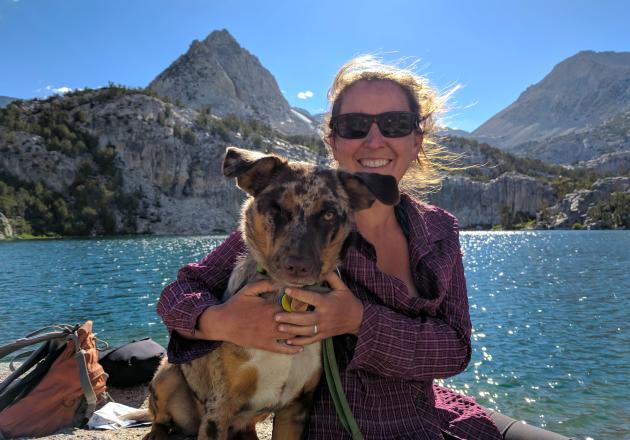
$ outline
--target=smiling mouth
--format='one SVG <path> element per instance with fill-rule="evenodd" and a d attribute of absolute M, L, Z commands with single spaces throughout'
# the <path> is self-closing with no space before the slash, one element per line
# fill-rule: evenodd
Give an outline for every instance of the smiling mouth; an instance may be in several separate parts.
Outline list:
<path fill-rule="evenodd" d="M 389 159 L 359 159 L 359 164 L 365 168 L 378 168 L 386 166 L 393 161 Z"/>

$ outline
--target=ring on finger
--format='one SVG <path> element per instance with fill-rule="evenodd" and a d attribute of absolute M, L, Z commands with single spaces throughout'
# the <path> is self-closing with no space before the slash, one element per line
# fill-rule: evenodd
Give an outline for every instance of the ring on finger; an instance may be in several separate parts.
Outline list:
<path fill-rule="evenodd" d="M 318 328 L 316 324 L 315 323 L 313 330 L 313 335 L 316 335 L 318 332 Z"/>

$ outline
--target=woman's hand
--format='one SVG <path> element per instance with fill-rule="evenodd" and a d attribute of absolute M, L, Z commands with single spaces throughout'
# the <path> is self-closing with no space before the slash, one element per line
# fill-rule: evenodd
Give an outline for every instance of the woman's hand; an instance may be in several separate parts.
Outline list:
<path fill-rule="evenodd" d="M 231 342 L 242 347 L 253 348 L 284 354 L 293 354 L 303 351 L 301 347 L 287 345 L 284 340 L 296 335 L 279 331 L 274 321 L 274 316 L 280 308 L 277 303 L 268 301 L 260 297 L 262 293 L 274 292 L 274 285 L 268 280 L 263 280 L 246 285 L 224 303 L 207 309 L 201 314 L 198 320 L 198 327 L 203 339 Z"/>
<path fill-rule="evenodd" d="M 286 288 L 285 293 L 291 297 L 314 306 L 316 310 L 304 312 L 285 312 L 276 314 L 275 319 L 278 324 L 278 331 L 283 332 L 288 344 L 299 346 L 304 346 L 337 335 L 349 333 L 357 334 L 363 318 L 363 304 L 352 293 L 336 274 L 331 273 L 325 278 L 331 288 L 331 293 L 318 293 L 295 288 Z"/>

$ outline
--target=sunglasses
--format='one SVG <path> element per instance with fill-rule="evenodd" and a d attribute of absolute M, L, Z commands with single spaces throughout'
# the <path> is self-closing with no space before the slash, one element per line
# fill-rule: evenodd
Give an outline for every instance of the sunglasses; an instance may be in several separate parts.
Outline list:
<path fill-rule="evenodd" d="M 370 129 L 373 122 L 376 122 L 381 133 L 384 137 L 395 138 L 407 136 L 415 130 L 421 131 L 419 126 L 420 120 L 416 114 L 411 112 L 397 111 L 387 112 L 376 115 L 372 115 L 361 113 L 350 113 L 338 115 L 331 119 L 330 126 L 334 133 L 343 138 L 350 139 L 360 139 L 366 137 Z"/>

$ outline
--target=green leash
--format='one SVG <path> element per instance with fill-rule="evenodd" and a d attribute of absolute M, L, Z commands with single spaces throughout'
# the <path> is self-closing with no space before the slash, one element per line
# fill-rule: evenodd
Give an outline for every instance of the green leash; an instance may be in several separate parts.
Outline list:
<path fill-rule="evenodd" d="M 353 416 L 342 386 L 337 362 L 334 350 L 333 338 L 332 337 L 322 340 L 322 352 L 323 366 L 328 388 L 340 421 L 345 430 L 350 434 L 353 440 L 364 440 L 357 423 Z M 311 285 L 302 287 L 303 289 L 323 293 L 329 292 L 330 288 L 320 285 Z M 279 303 L 284 310 L 288 312 L 292 311 L 283 288 L 282 293 L 279 299 Z M 265 269 L 259 264 L 257 264 L 257 273 L 266 274 Z M 339 271 L 338 272 L 340 279 L 341 277 Z"/>
<path fill-rule="evenodd" d="M 322 353 L 324 370 L 328 387 L 330 393 L 338 416 L 341 423 L 344 428 L 351 436 L 353 440 L 364 440 L 357 423 L 354 418 L 343 390 L 340 377 L 333 344 L 333 337 L 322 340 Z"/>

